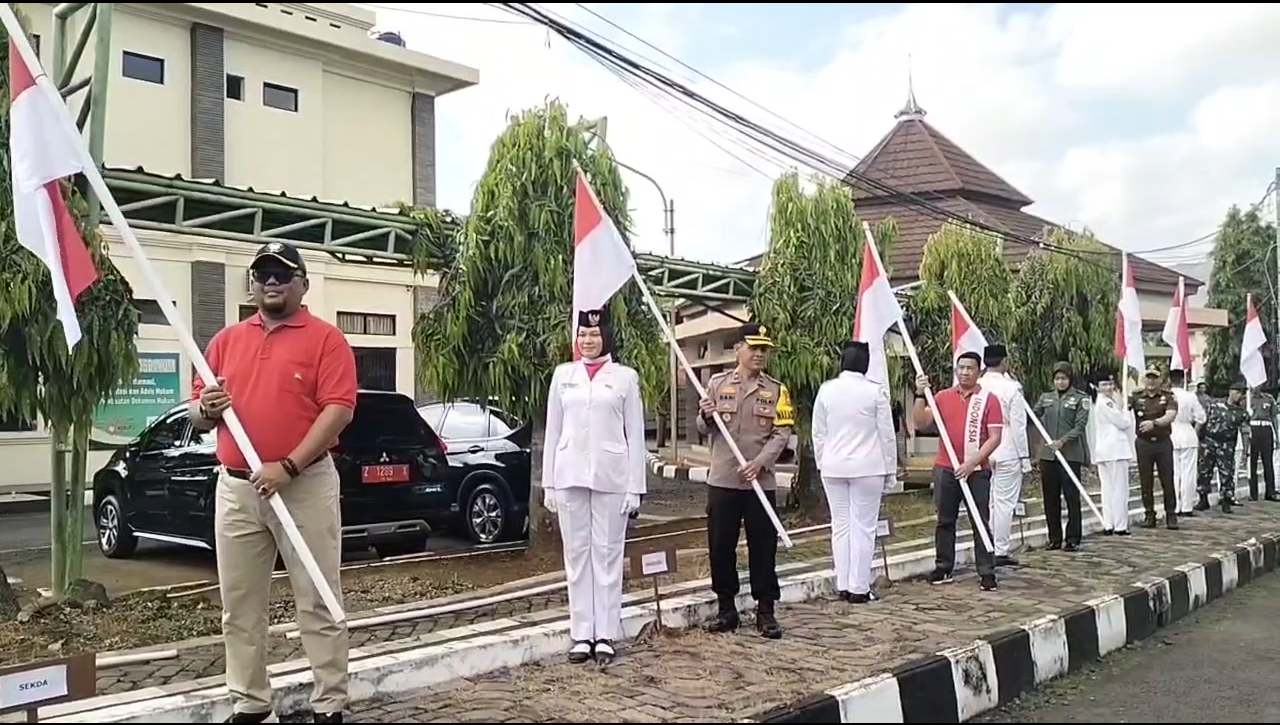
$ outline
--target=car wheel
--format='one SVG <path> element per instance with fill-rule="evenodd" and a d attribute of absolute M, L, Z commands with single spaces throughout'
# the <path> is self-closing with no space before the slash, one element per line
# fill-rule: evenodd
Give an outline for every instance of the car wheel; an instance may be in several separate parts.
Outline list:
<path fill-rule="evenodd" d="M 100 502 L 95 515 L 95 523 L 97 531 L 97 541 L 101 553 L 108 558 L 118 559 L 129 558 L 137 548 L 137 539 L 126 523 L 124 507 L 115 494 L 108 494 Z"/>
<path fill-rule="evenodd" d="M 474 544 L 490 544 L 500 541 L 506 531 L 510 514 L 506 496 L 503 491 L 493 484 L 486 483 L 478 486 L 469 495 L 465 511 L 465 526 L 467 534 Z"/>

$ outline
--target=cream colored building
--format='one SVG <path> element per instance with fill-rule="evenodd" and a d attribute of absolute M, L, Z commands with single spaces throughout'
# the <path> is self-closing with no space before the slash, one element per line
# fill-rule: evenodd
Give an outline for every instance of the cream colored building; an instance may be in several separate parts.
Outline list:
<path fill-rule="evenodd" d="M 206 181 L 212 194 L 242 188 L 372 208 L 407 201 L 424 207 L 435 205 L 435 99 L 479 83 L 478 70 L 409 50 L 394 38 L 375 38 L 373 12 L 339 3 L 116 3 L 113 10 L 103 164 L 110 169 L 138 169 L 157 179 Z M 312 285 L 307 301 L 312 311 L 343 329 L 356 352 L 363 385 L 416 394 L 411 326 L 432 285 L 404 268 L 342 263 L 324 252 L 305 251 Z M 202 347 L 220 327 L 240 320 L 248 289 L 247 268 L 256 246 L 241 241 L 134 228 L 171 299 Z M 47 489 L 50 473 L 49 437 L 43 425 L 0 420 L 0 490 Z M 142 319 L 138 343 L 139 353 L 181 353 L 181 347 L 130 253 L 107 225 L 113 260 L 132 285 Z M 52 39 L 53 3 L 19 3 L 47 70 L 56 66 Z M 180 393 L 189 390 L 192 366 L 185 353 L 179 356 Z M 90 40 L 76 78 L 92 71 L 96 37 Z M 93 453 L 89 469 L 96 470 L 108 453 Z M 68 52 L 76 40 L 74 28 L 65 40 Z"/>

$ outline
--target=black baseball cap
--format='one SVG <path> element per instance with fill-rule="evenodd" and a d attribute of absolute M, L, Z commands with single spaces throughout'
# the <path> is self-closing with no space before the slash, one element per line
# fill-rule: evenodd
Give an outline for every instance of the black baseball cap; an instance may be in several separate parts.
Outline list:
<path fill-rule="evenodd" d="M 306 266 L 297 248 L 288 243 L 274 241 L 264 245 L 257 250 L 250 268 L 256 268 L 265 259 L 277 261 L 287 268 L 306 275 Z"/>

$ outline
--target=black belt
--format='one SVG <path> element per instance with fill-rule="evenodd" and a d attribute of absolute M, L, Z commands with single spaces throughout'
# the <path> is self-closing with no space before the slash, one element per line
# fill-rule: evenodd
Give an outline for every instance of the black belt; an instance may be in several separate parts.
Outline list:
<path fill-rule="evenodd" d="M 250 480 L 252 475 L 252 471 L 248 469 L 226 468 L 225 472 L 228 476 L 244 480 Z M 331 453 L 326 452 L 302 470 L 304 471 L 329 457 Z"/>

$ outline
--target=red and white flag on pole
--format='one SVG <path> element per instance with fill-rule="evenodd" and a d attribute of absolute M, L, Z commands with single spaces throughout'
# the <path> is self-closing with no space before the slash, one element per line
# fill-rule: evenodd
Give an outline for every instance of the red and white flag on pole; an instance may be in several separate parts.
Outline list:
<path fill-rule="evenodd" d="M 1262 385 L 1267 381 L 1267 374 L 1261 349 L 1267 340 L 1250 292 L 1247 297 L 1246 322 L 1242 338 L 1240 357 L 1240 370 L 1250 388 Z"/>
<path fill-rule="evenodd" d="M 1127 254 L 1122 254 L 1122 285 L 1117 310 L 1115 340 L 1115 355 L 1141 376 L 1145 371 L 1146 365 L 1142 333 L 1142 324 L 1140 304 Z"/>
<path fill-rule="evenodd" d="M 884 338 L 889 329 L 902 318 L 903 314 L 901 307 L 891 288 L 888 277 L 883 268 L 873 237 L 869 233 L 865 235 L 861 277 L 852 336 L 854 341 L 867 343 L 871 354 L 866 378 L 881 383 L 888 383 L 887 361 L 884 342 Z"/>
<path fill-rule="evenodd" d="M 613 221 L 604 210 L 581 169 L 576 174 L 574 225 L 573 308 L 571 322 L 574 340 L 574 360 L 580 357 L 576 341 L 577 318 L 580 312 L 605 308 L 612 297 L 637 271 L 635 259 Z"/>
<path fill-rule="evenodd" d="M 74 347 L 82 335 L 74 304 L 79 295 L 97 280 L 97 272 L 90 254 L 63 197 L 61 181 L 82 171 L 77 150 L 66 141 L 60 131 L 58 113 L 65 113 L 36 85 L 35 77 L 10 38 L 9 43 L 9 65 L 11 92 L 10 127 L 10 148 L 15 232 L 19 243 L 34 254 L 50 270 L 57 313 L 68 347 Z"/>
<path fill-rule="evenodd" d="M 1184 278 L 1179 277 L 1178 285 L 1162 334 L 1162 338 L 1170 347 L 1172 352 L 1169 366 L 1169 370 L 1183 370 L 1189 377 L 1192 369 Z"/>
<path fill-rule="evenodd" d="M 951 299 L 951 332 L 953 368 L 960 355 L 969 352 L 976 353 L 981 360 L 988 343 L 980 328 L 974 323 L 966 309 L 960 304 L 958 299 L 952 294 Z"/>

